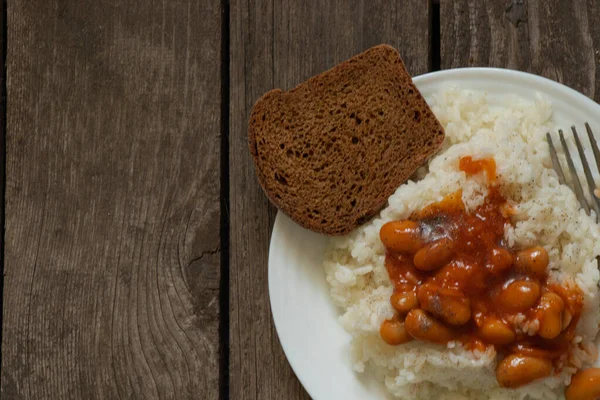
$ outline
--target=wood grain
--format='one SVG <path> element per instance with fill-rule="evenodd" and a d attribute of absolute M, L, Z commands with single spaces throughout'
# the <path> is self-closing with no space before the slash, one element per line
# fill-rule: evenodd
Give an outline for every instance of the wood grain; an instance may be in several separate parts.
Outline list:
<path fill-rule="evenodd" d="M 600 100 L 600 86 L 596 83 L 600 75 L 600 27 L 597 22 L 600 17 L 600 4 L 595 1 L 577 0 L 571 1 L 553 0 L 543 1 L 521 0 L 506 0 L 495 2 L 484 2 L 476 0 L 440 0 L 441 38 L 441 65 L 443 69 L 470 66 L 481 66 L 502 67 L 526 71 L 541 75 L 565 84 L 596 100 Z"/>
<path fill-rule="evenodd" d="M 6 147 L 6 134 L 5 130 L 6 126 L 6 59 L 6 10 L 5 3 L 0 9 L 0 45 L 3 47 L 0 47 L 0 225 L 1 229 L 0 234 L 0 306 L 3 310 L 4 266 L 4 245 L 5 197 L 5 181 Z M 0 342 L 0 372 L 2 369 L 2 348 Z M 0 313 L 0 341 L 1 343 L 2 319 L 2 313 Z"/>
<path fill-rule="evenodd" d="M 374 1 L 314 1 L 232 0 L 231 5 L 230 28 L 231 35 L 230 66 L 231 87 L 230 100 L 230 197 L 231 201 L 230 252 L 230 399 L 301 399 L 308 398 L 288 365 L 276 336 L 271 317 L 267 287 L 267 267 L 270 233 L 276 212 L 269 204 L 257 183 L 247 145 L 247 119 L 252 105 L 265 92 L 273 88 L 290 89 L 299 83 L 376 44 L 387 43 L 399 48 L 411 74 L 420 74 L 428 71 L 430 64 L 430 9 L 427 2 L 416 0 L 398 2 Z"/>
<path fill-rule="evenodd" d="M 219 244 L 219 189 L 221 10 L 219 0 L 179 0 L 156 2 L 104 0 L 98 1 L 16 0 L 8 2 L 8 59 L 6 231 L 1 397 L 7 399 L 99 399 L 218 398 L 218 304 L 220 255 Z"/>

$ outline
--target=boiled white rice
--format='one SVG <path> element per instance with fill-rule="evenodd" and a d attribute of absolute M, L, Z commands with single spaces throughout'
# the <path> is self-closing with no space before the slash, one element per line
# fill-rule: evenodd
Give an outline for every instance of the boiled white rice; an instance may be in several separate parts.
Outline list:
<path fill-rule="evenodd" d="M 559 183 L 551 165 L 545 133 L 553 128 L 551 104 L 541 96 L 530 102 L 513 96 L 507 100 L 505 107 L 491 107 L 484 94 L 450 87 L 435 96 L 430 106 L 445 128 L 447 138 L 442 152 L 430 161 L 428 173 L 421 181 L 404 183 L 389 199 L 388 205 L 376 218 L 344 237 L 332 239 L 324 263 L 333 301 L 343 310 L 339 321 L 352 336 L 351 351 L 356 372 L 374 373 L 394 396 L 405 399 L 463 399 L 467 398 L 498 399 L 549 399 L 562 398 L 565 384 L 575 370 L 569 363 L 578 366 L 586 365 L 596 357 L 596 351 L 590 340 L 596 337 L 599 322 L 598 287 L 599 275 L 595 258 L 600 252 L 600 229 L 593 219 L 582 211 L 572 191 Z M 477 158 L 493 156 L 496 161 L 501 193 L 517 206 L 513 227 L 506 229 L 505 238 L 510 246 L 543 245 L 550 255 L 551 280 L 561 281 L 571 276 L 585 293 L 584 313 L 577 330 L 579 343 L 573 345 L 574 349 L 561 374 L 512 390 L 500 388 L 495 380 L 496 352 L 490 347 L 486 352 L 466 351 L 458 342 L 443 346 L 415 341 L 399 346 L 388 346 L 379 336 L 380 323 L 394 314 L 389 299 L 393 289 L 384 265 L 384 249 L 379 239 L 379 229 L 387 221 L 406 218 L 414 211 L 460 189 L 468 210 L 482 203 L 488 191 L 483 177 L 468 177 L 457 168 L 459 158 L 468 155 Z M 535 333 L 536 325 L 527 325 L 522 327 Z"/>

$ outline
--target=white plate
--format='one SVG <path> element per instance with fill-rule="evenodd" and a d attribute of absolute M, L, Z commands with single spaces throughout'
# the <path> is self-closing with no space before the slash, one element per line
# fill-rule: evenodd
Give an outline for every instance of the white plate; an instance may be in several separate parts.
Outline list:
<path fill-rule="evenodd" d="M 383 385 L 354 372 L 351 367 L 348 353 L 350 337 L 338 322 L 339 311 L 333 304 L 329 295 L 329 289 L 321 264 L 328 237 L 303 229 L 279 211 L 274 225 L 269 254 L 269 289 L 272 312 L 278 335 L 285 353 L 295 373 L 311 397 L 316 400 L 345 400 L 388 399 Z M 565 86 L 544 78 L 516 71 L 486 68 L 469 68 L 435 72 L 414 78 L 414 82 L 427 100 L 447 84 L 457 84 L 460 88 L 488 92 L 488 101 L 492 106 L 509 93 L 533 100 L 536 92 L 542 94 L 552 102 L 554 112 L 553 117 L 557 127 L 568 128 L 575 123 L 583 130 L 583 122 L 588 121 L 592 127 L 600 127 L 600 106 L 585 96 Z"/>

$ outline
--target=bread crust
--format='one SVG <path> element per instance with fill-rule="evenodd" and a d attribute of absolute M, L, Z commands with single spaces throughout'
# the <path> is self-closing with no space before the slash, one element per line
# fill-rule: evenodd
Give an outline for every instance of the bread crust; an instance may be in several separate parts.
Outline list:
<path fill-rule="evenodd" d="M 367 220 L 385 206 L 388 197 L 420 166 L 441 147 L 444 139 L 443 128 L 413 83 L 398 52 L 390 46 L 380 44 L 310 79 L 287 92 L 277 89 L 269 91 L 256 102 L 251 112 L 248 129 L 248 144 L 254 163 L 258 181 L 271 202 L 296 222 L 305 228 L 328 235 L 345 235 Z"/>

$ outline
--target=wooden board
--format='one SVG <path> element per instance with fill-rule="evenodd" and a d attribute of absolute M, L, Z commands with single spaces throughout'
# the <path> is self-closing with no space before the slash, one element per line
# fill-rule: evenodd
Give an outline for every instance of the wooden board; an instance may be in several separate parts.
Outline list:
<path fill-rule="evenodd" d="M 5 180 L 6 140 L 5 130 L 6 126 L 6 33 L 6 7 L 4 4 L 0 9 L 0 47 L 0 76 L 0 228 L 1 226 L 0 235 L 0 309 L 3 309 L 4 266 L 4 239 L 5 203 Z M 2 369 L 2 348 L 1 344 L 2 334 L 2 315 L 0 312 L 0 372 Z"/>
<path fill-rule="evenodd" d="M 565 84 L 595 99 L 600 101 L 600 86 L 597 82 L 600 76 L 600 27 L 597 23 L 600 17 L 600 6 L 597 2 L 581 0 L 567 1 L 560 0 L 534 1 L 514 0 L 491 2 L 475 0 L 440 0 L 441 13 L 441 65 L 443 69 L 470 66 L 486 66 L 516 69 L 541 75 Z"/>
<path fill-rule="evenodd" d="M 3 399 L 100 399 L 217 398 L 219 389 L 219 203 L 221 44 L 221 9 L 219 0 L 177 0 L 162 2 L 27 0 L 8 1 L 8 58 L 6 231 L 1 393 Z"/>
<path fill-rule="evenodd" d="M 231 80 L 229 158 L 230 180 L 230 339 L 229 395 L 231 399 L 303 399 L 308 397 L 293 374 L 279 344 L 271 318 L 267 285 L 267 265 L 270 234 L 276 211 L 269 205 L 256 180 L 247 144 L 247 120 L 252 105 L 265 92 L 274 88 L 290 89 L 299 83 L 374 45 L 388 43 L 399 49 L 411 73 L 417 75 L 428 71 L 430 63 L 430 7 L 423 0 L 412 0 L 399 2 L 373 1 L 332 2 L 321 0 L 313 2 L 260 0 L 249 2 L 233 0 L 231 4 L 230 23 L 230 76 Z"/>

